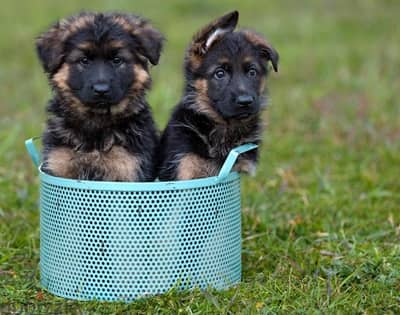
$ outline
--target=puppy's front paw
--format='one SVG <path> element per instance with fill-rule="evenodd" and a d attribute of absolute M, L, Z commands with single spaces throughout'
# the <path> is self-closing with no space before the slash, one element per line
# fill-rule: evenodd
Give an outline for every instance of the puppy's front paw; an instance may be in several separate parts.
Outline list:
<path fill-rule="evenodd" d="M 255 161 L 249 160 L 238 160 L 233 169 L 238 172 L 245 173 L 249 174 L 251 176 L 255 176 L 256 173 L 256 169 L 257 165 Z"/>

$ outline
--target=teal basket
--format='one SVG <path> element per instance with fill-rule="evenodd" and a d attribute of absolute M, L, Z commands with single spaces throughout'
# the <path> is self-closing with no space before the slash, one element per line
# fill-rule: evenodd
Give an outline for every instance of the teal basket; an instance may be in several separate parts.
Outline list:
<path fill-rule="evenodd" d="M 42 286 L 54 295 L 77 300 L 130 301 L 146 296 L 164 293 L 172 288 L 189 289 L 194 287 L 224 289 L 241 281 L 241 236 L 240 179 L 238 173 L 231 171 L 238 155 L 258 147 L 252 144 L 243 145 L 232 150 L 228 156 L 218 176 L 192 180 L 144 183 L 108 182 L 65 179 L 48 175 L 40 169 L 40 156 L 32 139 L 26 141 L 26 147 L 40 174 L 40 268 Z"/>

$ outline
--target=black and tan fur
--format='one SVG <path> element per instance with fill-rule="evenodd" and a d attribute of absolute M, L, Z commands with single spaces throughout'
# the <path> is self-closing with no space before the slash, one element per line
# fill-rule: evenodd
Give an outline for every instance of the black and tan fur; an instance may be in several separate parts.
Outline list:
<path fill-rule="evenodd" d="M 79 179 L 121 181 L 152 181 L 155 177 L 155 152 L 158 142 L 158 137 L 150 109 L 145 99 L 145 93 L 150 87 L 149 63 L 158 64 L 164 37 L 144 19 L 134 15 L 114 13 L 82 13 L 59 21 L 37 39 L 36 43 L 38 55 L 54 91 L 54 95 L 48 106 L 49 117 L 43 137 L 43 171 L 56 176 Z"/>
<path fill-rule="evenodd" d="M 260 113 L 265 104 L 264 90 L 267 71 L 267 62 L 271 62 L 276 72 L 278 64 L 278 53 L 263 37 L 253 31 L 245 30 L 234 32 L 238 19 L 238 12 L 234 11 L 219 18 L 205 27 L 195 35 L 187 51 L 184 65 L 186 84 L 182 100 L 176 107 L 162 136 L 159 151 L 159 180 L 183 180 L 217 175 L 230 150 L 235 147 L 245 143 L 260 143 L 262 128 Z M 240 156 L 235 166 L 236 170 L 254 174 L 258 155 L 257 151 L 252 151 Z"/>

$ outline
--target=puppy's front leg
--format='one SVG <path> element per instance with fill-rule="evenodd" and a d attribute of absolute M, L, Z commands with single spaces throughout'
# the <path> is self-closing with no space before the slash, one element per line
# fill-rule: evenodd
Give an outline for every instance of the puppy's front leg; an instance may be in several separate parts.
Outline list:
<path fill-rule="evenodd" d="M 137 181 L 142 179 L 141 168 L 141 160 L 139 156 L 135 155 L 124 148 L 120 146 L 113 146 L 109 152 L 102 154 L 101 159 L 102 168 L 104 169 L 104 180 L 113 181 Z"/>
<path fill-rule="evenodd" d="M 202 178 L 212 176 L 217 176 L 219 168 L 217 164 L 212 160 L 207 159 L 203 158 L 196 154 L 192 153 L 187 153 L 182 156 L 179 162 L 177 169 L 177 174 L 176 176 L 178 180 L 188 180 L 198 178 Z"/>
<path fill-rule="evenodd" d="M 70 148 L 62 146 L 52 149 L 44 155 L 43 171 L 51 175 L 59 177 L 70 178 L 78 178 L 79 172 L 75 164 L 76 152 Z"/>
<path fill-rule="evenodd" d="M 238 157 L 238 159 L 233 168 L 235 171 L 249 174 L 251 176 L 255 176 L 257 164 L 258 156 L 258 150 L 255 150 L 245 153 Z"/>
<path fill-rule="evenodd" d="M 241 159 L 239 158 L 237 162 L 235 164 L 233 168 L 234 170 L 238 172 L 245 173 L 249 174 L 251 176 L 255 176 L 256 172 L 256 168 L 257 164 L 256 161 L 248 159 Z"/>

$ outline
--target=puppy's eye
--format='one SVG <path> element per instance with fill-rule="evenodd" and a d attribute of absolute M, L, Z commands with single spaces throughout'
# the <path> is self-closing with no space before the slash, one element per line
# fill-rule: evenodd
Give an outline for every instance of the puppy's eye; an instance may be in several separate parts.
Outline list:
<path fill-rule="evenodd" d="M 251 68 L 250 70 L 249 68 L 247 75 L 250 77 L 255 77 L 257 74 L 257 70 L 253 68 Z"/>
<path fill-rule="evenodd" d="M 114 57 L 112 60 L 112 63 L 115 65 L 121 65 L 123 62 L 122 58 L 118 57 Z"/>
<path fill-rule="evenodd" d="M 89 63 L 89 59 L 87 57 L 83 57 L 79 59 L 79 63 L 82 65 L 88 65 Z"/>
<path fill-rule="evenodd" d="M 225 70 L 224 70 L 220 68 L 216 70 L 214 74 L 214 77 L 219 80 L 225 77 L 226 73 Z"/>

